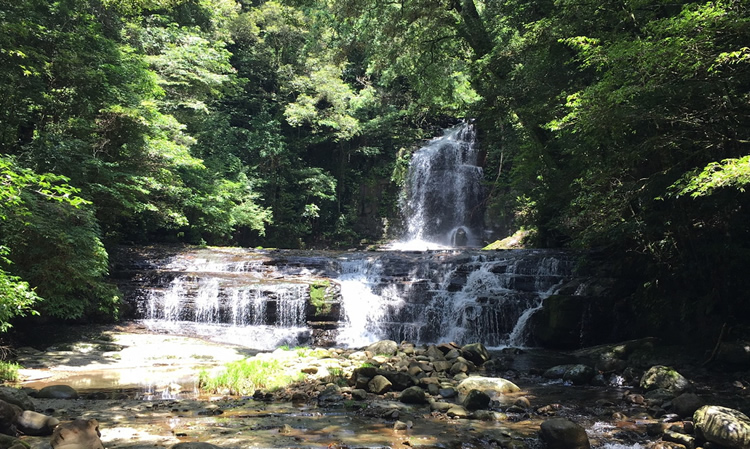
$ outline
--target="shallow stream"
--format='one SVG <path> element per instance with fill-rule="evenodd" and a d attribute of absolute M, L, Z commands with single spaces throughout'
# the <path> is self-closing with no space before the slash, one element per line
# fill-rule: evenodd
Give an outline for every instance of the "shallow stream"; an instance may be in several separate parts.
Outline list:
<path fill-rule="evenodd" d="M 445 414 L 431 413 L 428 406 L 407 406 L 394 400 L 370 401 L 364 406 L 348 402 L 338 406 L 322 407 L 314 403 L 269 402 L 250 398 L 207 396 L 197 390 L 197 373 L 255 353 L 245 348 L 187 337 L 148 333 L 133 324 L 126 327 L 103 332 L 106 342 L 97 339 L 54 346 L 43 352 L 21 351 L 19 361 L 29 368 L 21 371 L 28 380 L 22 386 L 37 389 L 54 384 L 69 384 L 82 395 L 78 400 L 35 399 L 38 409 L 63 420 L 77 417 L 96 418 L 100 423 L 105 447 L 167 446 L 182 441 L 203 441 L 223 447 L 352 447 L 430 447 L 453 448 L 494 447 L 541 448 L 537 435 L 539 424 L 549 417 L 538 413 L 507 413 L 507 421 L 486 421 L 448 418 Z M 544 368 L 571 360 L 568 356 L 548 352 L 529 351 L 514 355 L 507 377 L 520 386 L 523 391 L 502 398 L 497 407 L 502 411 L 522 395 L 529 400 L 533 409 L 549 404 L 557 416 L 568 417 L 585 426 L 594 448 L 645 448 L 649 440 L 643 430 L 648 419 L 644 411 L 638 413 L 622 404 L 624 387 L 583 387 L 548 381 L 535 374 Z M 394 430 L 395 417 L 382 418 L 382 409 L 398 408 L 398 420 L 408 424 L 406 430 Z M 31 446 L 40 447 L 46 440 L 30 437 Z M 616 410 L 623 414 L 613 418 Z"/>

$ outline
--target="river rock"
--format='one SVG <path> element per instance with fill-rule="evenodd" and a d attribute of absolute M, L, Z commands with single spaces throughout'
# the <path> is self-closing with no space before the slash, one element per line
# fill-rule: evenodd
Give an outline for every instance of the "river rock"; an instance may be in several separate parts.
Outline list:
<path fill-rule="evenodd" d="M 363 389 L 356 389 L 356 388 L 351 390 L 350 394 L 352 399 L 355 400 L 363 400 L 367 399 L 367 391 Z"/>
<path fill-rule="evenodd" d="M 365 350 L 376 355 L 383 355 L 392 356 L 397 354 L 398 350 L 398 343 L 392 340 L 383 340 L 374 343 L 370 345 Z"/>
<path fill-rule="evenodd" d="M 170 449 L 221 449 L 221 447 L 209 443 L 201 442 L 182 442 L 171 446 Z"/>
<path fill-rule="evenodd" d="M 510 381 L 502 378 L 493 378 L 477 376 L 473 376 L 462 380 L 456 388 L 457 392 L 464 397 L 472 390 L 477 390 L 485 392 L 492 398 L 505 394 L 520 391 L 519 387 Z"/>
<path fill-rule="evenodd" d="M 584 428 L 572 421 L 562 418 L 553 418 L 542 423 L 540 427 L 540 435 L 542 439 L 546 444 L 548 449 L 590 449 L 590 443 Z"/>
<path fill-rule="evenodd" d="M 686 449 L 684 445 L 678 443 L 667 441 L 658 441 L 650 448 L 653 449 Z"/>
<path fill-rule="evenodd" d="M 588 384 L 593 378 L 596 373 L 592 367 L 582 364 L 567 364 L 565 365 L 558 365 L 548 369 L 544 372 L 543 377 L 550 379 L 561 379 L 572 383 L 575 385 L 581 385 Z"/>
<path fill-rule="evenodd" d="M 674 413 L 681 417 L 688 417 L 693 415 L 698 409 L 704 405 L 704 401 L 700 397 L 693 393 L 684 393 L 672 400 L 672 406 Z"/>
<path fill-rule="evenodd" d="M 437 360 L 432 363 L 432 365 L 435 371 L 442 372 L 446 372 L 450 370 L 453 364 L 451 361 L 443 360 Z"/>
<path fill-rule="evenodd" d="M 318 403 L 321 405 L 328 403 L 335 403 L 343 401 L 343 395 L 341 394 L 341 390 L 337 385 L 333 384 L 329 384 L 319 393 L 318 398 Z"/>
<path fill-rule="evenodd" d="M 680 394 L 689 388 L 690 384 L 688 380 L 673 368 L 661 365 L 654 365 L 642 377 L 640 383 L 640 387 L 646 390 L 661 388 L 668 391 L 674 395 Z"/>
<path fill-rule="evenodd" d="M 454 360 L 462 356 L 462 354 L 458 349 L 454 348 L 453 348 L 445 354 L 445 358 L 448 360 Z"/>
<path fill-rule="evenodd" d="M 489 410 L 477 410 L 473 412 L 473 417 L 478 420 L 487 421 L 506 421 L 508 418 L 506 414 L 493 411 Z"/>
<path fill-rule="evenodd" d="M 595 372 L 593 368 L 587 365 L 581 364 L 575 364 L 570 367 L 564 374 L 562 379 L 565 381 L 569 381 L 575 385 L 582 385 L 587 384 L 591 381 L 595 374 Z"/>
<path fill-rule="evenodd" d="M 392 387 L 392 383 L 384 376 L 380 375 L 375 375 L 369 382 L 367 386 L 369 392 L 380 395 L 390 391 Z"/>
<path fill-rule="evenodd" d="M 531 408 L 531 404 L 529 399 L 524 396 L 522 396 L 517 398 L 514 402 L 513 406 L 519 407 L 525 410 L 529 410 Z"/>
<path fill-rule="evenodd" d="M 414 377 L 408 374 L 408 372 L 394 371 L 388 371 L 382 370 L 377 373 L 387 378 L 392 385 L 392 389 L 396 391 L 401 391 L 412 386 L 416 385 L 416 381 Z"/>
<path fill-rule="evenodd" d="M 426 354 L 432 362 L 446 360 L 443 352 L 435 346 L 433 345 L 432 345 L 427 348 Z"/>
<path fill-rule="evenodd" d="M 469 418 L 471 414 L 465 407 L 458 405 L 454 405 L 448 409 L 446 413 L 450 418 L 464 419 Z"/>
<path fill-rule="evenodd" d="M 0 399 L 8 403 L 17 405 L 24 410 L 33 410 L 35 407 L 33 402 L 29 396 L 23 391 L 16 388 L 2 386 L 0 389 Z"/>
<path fill-rule="evenodd" d="M 403 390 L 400 395 L 399 400 L 404 403 L 411 404 L 423 404 L 427 402 L 424 390 L 417 386 L 413 386 Z"/>
<path fill-rule="evenodd" d="M 77 419 L 72 421 L 61 423 L 55 428 L 50 442 L 52 449 L 105 449 L 100 439 L 101 434 L 99 430 L 99 425 L 97 420 L 93 419 Z"/>
<path fill-rule="evenodd" d="M 15 449 L 28 449 L 29 446 L 21 441 L 21 440 L 15 437 L 3 434 L 0 434 L 0 448 Z"/>
<path fill-rule="evenodd" d="M 485 346 L 481 343 L 472 343 L 470 344 L 464 345 L 461 349 L 464 357 L 472 362 L 477 366 L 481 366 L 491 358 L 491 357 Z"/>
<path fill-rule="evenodd" d="M 456 405 L 448 402 L 445 402 L 430 400 L 430 410 L 442 413 L 446 413 L 452 408 Z"/>
<path fill-rule="evenodd" d="M 410 427 L 409 423 L 398 420 L 394 423 L 393 430 L 398 431 L 408 430 Z"/>
<path fill-rule="evenodd" d="M 60 421 L 56 418 L 49 416 L 30 410 L 26 410 L 17 418 L 17 423 L 18 429 L 26 435 L 37 436 L 42 436 L 51 435 L 53 431 Z"/>
<path fill-rule="evenodd" d="M 78 395 L 77 391 L 71 387 L 67 385 L 52 385 L 44 387 L 35 394 L 36 398 L 55 399 L 77 399 Z"/>
<path fill-rule="evenodd" d="M 698 437 L 703 440 L 715 443 L 723 447 L 730 449 L 741 449 L 750 447 L 750 419 L 744 414 L 739 411 L 730 408 L 719 406 L 708 405 L 702 407 L 695 412 L 693 416 L 693 420 L 695 424 L 695 432 Z"/>
<path fill-rule="evenodd" d="M 457 361 L 451 366 L 450 373 L 452 375 L 456 375 L 462 373 L 467 373 L 469 370 L 469 365 L 466 363 L 461 361 Z"/>
<path fill-rule="evenodd" d="M 438 395 L 446 399 L 455 397 L 457 394 L 456 390 L 451 387 L 447 387 L 449 388 L 440 388 L 438 391 Z"/>
<path fill-rule="evenodd" d="M 665 430 L 661 437 L 662 440 L 676 443 L 683 445 L 686 449 L 696 449 L 696 439 L 692 436 L 670 430 Z"/>
<path fill-rule="evenodd" d="M 22 412 L 21 408 L 14 404 L 10 404 L 4 401 L 0 400 L 0 433 L 7 435 L 15 436 L 17 433 L 16 423 L 18 418 Z"/>
<path fill-rule="evenodd" d="M 490 396 L 485 392 L 474 389 L 470 390 L 463 402 L 463 407 L 470 411 L 487 409 L 491 400 Z"/>
<path fill-rule="evenodd" d="M 484 363 L 482 366 L 484 370 L 488 373 L 498 373 L 507 370 L 509 367 L 509 363 L 513 359 L 506 360 L 498 358 L 492 358 Z"/>

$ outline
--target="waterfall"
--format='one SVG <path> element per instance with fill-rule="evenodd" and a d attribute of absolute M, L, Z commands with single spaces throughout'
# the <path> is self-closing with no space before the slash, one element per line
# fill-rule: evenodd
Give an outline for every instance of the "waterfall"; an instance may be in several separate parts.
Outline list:
<path fill-rule="evenodd" d="M 258 260 L 258 256 L 237 248 L 231 249 L 216 248 L 181 252 L 154 263 L 152 269 L 136 276 L 140 284 L 133 293 L 136 301 L 137 314 L 151 330 L 208 336 L 216 340 L 247 345 L 257 349 L 272 349 L 284 344 L 294 345 L 309 343 L 310 331 L 305 325 L 308 287 L 305 283 L 267 280 L 282 277 Z"/>
<path fill-rule="evenodd" d="M 562 251 L 541 250 L 478 251 L 469 249 L 415 252 L 313 252 L 273 251 L 215 248 L 187 248 L 154 258 L 148 263 L 138 262 L 130 272 L 118 276 L 129 281 L 120 285 L 138 319 L 155 331 L 195 334 L 260 349 L 270 349 L 283 345 L 332 345 L 360 347 L 381 339 L 406 340 L 419 344 L 452 341 L 459 343 L 480 342 L 493 347 L 527 345 L 526 324 L 545 298 L 573 279 L 576 256 Z M 330 286 L 324 306 L 312 306 L 309 288 L 322 283 Z"/>
<path fill-rule="evenodd" d="M 525 346 L 526 340 L 525 325 L 532 314 L 541 307 L 542 301 L 572 276 L 573 260 L 564 254 L 547 251 L 517 250 L 498 253 L 468 255 L 456 252 L 434 252 L 408 255 L 396 253 L 384 254 L 377 257 L 377 261 L 351 261 L 338 280 L 341 284 L 346 320 L 339 343 L 358 346 L 381 339 L 406 340 L 418 343 L 434 343 L 444 341 L 464 343 L 480 341 L 489 346 Z"/>
<path fill-rule="evenodd" d="M 406 221 L 406 234 L 401 242 L 394 244 L 393 249 L 414 249 L 456 247 L 476 247 L 481 245 L 483 217 L 484 211 L 482 204 L 484 194 L 482 186 L 483 174 L 478 162 L 476 135 L 473 125 L 465 123 L 445 131 L 444 135 L 434 139 L 414 153 L 410 163 L 402 206 L 402 211 Z"/>

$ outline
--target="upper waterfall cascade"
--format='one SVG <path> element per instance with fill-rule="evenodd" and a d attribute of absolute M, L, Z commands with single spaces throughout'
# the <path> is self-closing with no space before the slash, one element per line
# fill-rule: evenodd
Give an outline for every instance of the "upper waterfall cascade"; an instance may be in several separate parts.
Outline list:
<path fill-rule="evenodd" d="M 330 252 L 260 251 L 235 248 L 186 248 L 156 254 L 140 254 L 136 265 L 120 269 L 121 286 L 133 306 L 134 314 L 148 326 L 156 329 L 208 335 L 217 340 L 237 343 L 258 349 L 270 349 L 280 345 L 325 344 L 359 347 L 381 339 L 406 340 L 418 343 L 453 341 L 461 343 L 481 342 L 488 346 L 527 345 L 524 324 L 532 312 L 540 307 L 544 298 L 573 278 L 574 257 L 564 252 L 545 250 L 518 250 L 497 252 L 457 251 L 336 253 Z M 326 286 L 323 304 L 311 300 L 311 289 Z"/>
<path fill-rule="evenodd" d="M 406 234 L 401 241 L 394 244 L 394 248 L 419 249 L 430 249 L 450 247 L 476 247 L 481 245 L 484 212 L 483 203 L 484 194 L 482 185 L 483 173 L 478 161 L 478 151 L 474 126 L 469 123 L 464 123 L 446 131 L 443 136 L 433 139 L 412 155 L 402 205 L 402 210 L 406 223 Z"/>

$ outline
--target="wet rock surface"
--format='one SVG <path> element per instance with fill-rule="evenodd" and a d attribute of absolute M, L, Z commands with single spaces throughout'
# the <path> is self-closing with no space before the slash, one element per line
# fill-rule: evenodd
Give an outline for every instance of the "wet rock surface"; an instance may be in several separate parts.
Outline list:
<path fill-rule="evenodd" d="M 728 430 L 712 430 L 715 419 L 689 415 L 688 410 L 704 403 L 731 409 L 725 414 L 743 423 L 749 384 L 741 373 L 720 375 L 695 364 L 677 365 L 675 360 L 663 360 L 658 366 L 673 366 L 688 381 L 691 393 L 678 395 L 665 388 L 646 391 L 639 386 L 644 373 L 651 368 L 615 349 L 603 351 L 621 361 L 614 370 L 597 371 L 603 383 L 577 384 L 567 379 L 548 379 L 542 375 L 553 366 L 582 364 L 592 368 L 599 356 L 590 356 L 585 363 L 564 355 L 515 350 L 487 351 L 491 358 L 480 365 L 471 361 L 462 347 L 453 344 L 431 345 L 398 344 L 394 353 L 388 355 L 363 349 L 317 348 L 315 358 L 301 356 L 301 351 L 282 349 L 258 355 L 244 349 L 175 336 L 132 333 L 133 328 L 108 331 L 108 346 L 86 342 L 41 351 L 19 350 L 19 363 L 38 368 L 21 371 L 30 380 L 7 396 L 22 404 L 17 411 L 32 405 L 36 420 L 66 424 L 79 419 L 97 421 L 103 447 L 171 447 L 179 443 L 205 447 L 342 447 L 542 448 L 541 428 L 549 420 L 564 420 L 584 429 L 588 444 L 598 449 L 608 444 L 646 448 L 689 447 L 722 438 Z M 247 396 L 230 396 L 223 392 L 201 392 L 194 381 L 198 369 L 214 370 L 231 361 L 252 356 L 279 359 L 289 370 L 308 373 L 304 381 L 276 391 L 259 391 Z M 8 428 L 10 443 L 18 439 L 34 448 L 49 448 L 51 436 L 33 436 Z M 75 391 L 78 397 L 39 397 L 39 392 L 52 385 L 64 385 Z M 374 378 L 382 378 L 392 386 L 376 394 L 367 387 Z M 444 362 L 464 358 L 467 369 L 454 375 Z M 483 365 L 501 358 L 506 369 L 489 375 Z M 482 378 L 506 385 L 500 392 L 482 386 Z M 86 442 L 95 449 L 97 441 L 90 437 Z M 582 437 L 575 444 L 586 445 Z"/>

